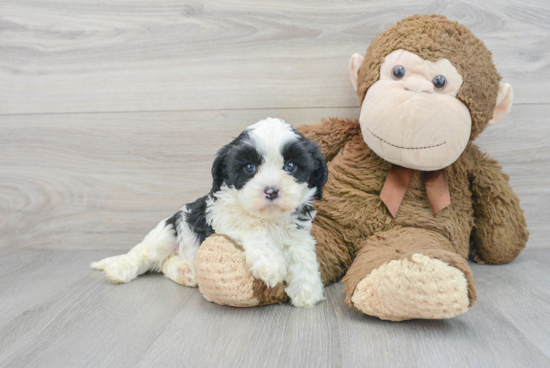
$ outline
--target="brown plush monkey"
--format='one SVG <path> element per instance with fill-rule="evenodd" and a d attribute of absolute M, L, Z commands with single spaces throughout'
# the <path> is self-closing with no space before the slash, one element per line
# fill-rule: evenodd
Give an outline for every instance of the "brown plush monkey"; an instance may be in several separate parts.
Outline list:
<path fill-rule="evenodd" d="M 327 161 L 329 174 L 323 199 L 316 203 L 317 214 L 313 229 L 322 278 L 326 285 L 343 278 L 348 304 L 366 314 L 389 320 L 402 320 L 416 318 L 449 318 L 465 312 L 476 300 L 475 284 L 466 259 L 469 255 L 477 263 L 501 264 L 513 260 L 526 245 L 528 234 L 519 201 L 497 163 L 471 142 L 490 124 L 498 123 L 508 112 L 512 102 L 512 90 L 509 84 L 501 84 L 489 50 L 465 27 L 442 16 L 417 16 L 403 20 L 377 36 L 370 45 L 364 58 L 356 54 L 350 60 L 351 78 L 362 105 L 359 121 L 332 118 L 313 126 L 303 126 L 298 128 L 305 136 L 318 142 Z M 205 240 L 196 258 L 197 278 L 201 292 L 209 300 L 222 304 L 249 306 L 281 302 L 287 299 L 281 285 L 271 290 L 247 273 L 241 251 L 226 237 L 217 235 Z"/>

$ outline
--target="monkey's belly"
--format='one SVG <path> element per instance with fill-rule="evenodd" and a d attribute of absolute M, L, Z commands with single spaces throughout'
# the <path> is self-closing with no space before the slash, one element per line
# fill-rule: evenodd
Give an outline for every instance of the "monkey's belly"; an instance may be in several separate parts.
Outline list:
<path fill-rule="evenodd" d="M 318 222 L 330 227 L 347 243 L 356 247 L 369 236 L 377 232 L 390 230 L 396 226 L 422 228 L 440 233 L 450 240 L 456 252 L 466 258 L 468 254 L 470 233 L 473 227 L 473 210 L 467 175 L 456 175 L 454 170 L 446 170 L 451 196 L 451 205 L 441 211 L 435 217 L 427 197 L 422 173 L 418 172 L 414 173 L 398 213 L 394 220 L 379 196 L 391 165 L 380 158 L 366 146 L 361 136 L 349 142 L 329 164 L 329 175 L 322 200 L 316 203 Z"/>

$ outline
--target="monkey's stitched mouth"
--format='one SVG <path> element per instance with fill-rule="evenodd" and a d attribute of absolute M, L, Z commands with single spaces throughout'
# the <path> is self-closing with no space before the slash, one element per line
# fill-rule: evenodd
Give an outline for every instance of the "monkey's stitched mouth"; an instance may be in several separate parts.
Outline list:
<path fill-rule="evenodd" d="M 415 150 L 432 148 L 440 146 L 446 144 L 446 142 L 444 142 L 434 145 L 422 147 L 406 147 L 395 145 L 389 142 L 388 142 L 375 134 L 367 127 L 367 129 L 371 135 L 383 142 L 391 146 L 402 149 L 411 150 Z"/>

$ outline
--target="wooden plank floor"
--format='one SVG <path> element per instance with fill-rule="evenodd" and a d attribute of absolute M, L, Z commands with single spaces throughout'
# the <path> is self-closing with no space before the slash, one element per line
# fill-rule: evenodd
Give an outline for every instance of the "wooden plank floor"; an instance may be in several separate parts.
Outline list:
<path fill-rule="evenodd" d="M 546 0 L 398 0 L 394 1 L 308 0 L 175 1 L 171 0 L 0 0 L 0 367 L 117 367 L 174 366 L 211 367 L 550 367 L 550 68 L 550 2 Z M 347 64 L 352 53 L 363 53 L 374 36 L 403 17 L 417 13 L 440 13 L 469 27 L 488 45 L 504 81 L 513 84 L 515 104 L 509 117 L 484 132 L 476 142 L 503 165 L 524 209 L 531 235 L 526 251 L 510 264 L 499 266 L 472 265 L 480 301 L 466 314 L 450 320 L 392 323 L 365 316 L 344 305 L 341 283 L 326 288 L 326 301 L 312 309 L 299 309 L 286 305 L 247 309 L 224 307 L 206 302 L 196 289 L 181 287 L 158 275 L 146 275 L 127 285 L 110 285 L 100 273 L 88 269 L 89 262 L 130 249 L 162 218 L 210 189 L 210 166 L 215 152 L 245 127 L 267 116 L 282 118 L 295 125 L 316 122 L 327 116 L 358 118 L 358 102 L 348 77 Z"/>
<path fill-rule="evenodd" d="M 87 268 L 88 262 L 117 253 L 112 251 L 0 250 L 0 262 L 3 266 L 0 275 L 0 367 L 152 367 L 357 367 L 364 366 L 387 367 L 550 367 L 550 250 L 526 251 L 510 264 L 499 266 L 471 265 L 478 284 L 479 302 L 466 314 L 450 320 L 430 321 L 416 320 L 398 323 L 387 322 L 361 314 L 345 305 L 341 283 L 326 287 L 326 301 L 313 308 L 293 308 L 289 304 L 247 309 L 231 308 L 207 302 L 195 288 L 182 287 L 158 274 L 145 275 L 126 285 L 111 285 L 101 273 Z"/>

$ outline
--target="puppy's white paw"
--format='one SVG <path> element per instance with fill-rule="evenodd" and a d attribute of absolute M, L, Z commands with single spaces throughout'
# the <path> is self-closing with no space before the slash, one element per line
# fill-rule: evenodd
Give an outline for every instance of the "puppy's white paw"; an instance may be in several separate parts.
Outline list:
<path fill-rule="evenodd" d="M 162 270 L 163 274 L 168 278 L 181 285 L 193 287 L 197 287 L 197 282 L 195 274 L 195 269 L 194 264 L 190 262 L 182 259 L 178 256 L 172 256 L 163 263 Z"/>
<path fill-rule="evenodd" d="M 119 255 L 117 256 L 116 256 L 105 258 L 97 262 L 92 262 L 90 265 L 91 268 L 98 270 L 104 270 L 107 265 L 118 259 L 124 255 Z"/>
<path fill-rule="evenodd" d="M 138 276 L 138 265 L 136 261 L 132 259 L 127 255 L 123 255 L 112 261 L 105 266 L 104 271 L 107 277 L 111 282 L 116 283 L 126 283 L 134 279 Z"/>
<path fill-rule="evenodd" d="M 263 281 L 268 287 L 272 288 L 284 280 L 287 273 L 286 261 L 282 255 L 268 256 L 264 253 L 260 253 L 258 254 L 247 254 L 247 262 L 249 270 L 255 278 Z"/>
<path fill-rule="evenodd" d="M 289 295 L 292 305 L 298 307 L 310 307 L 314 306 L 321 301 L 325 299 L 323 295 L 323 286 L 319 279 L 318 281 L 302 283 L 294 282 L 285 288 L 285 292 Z"/>

